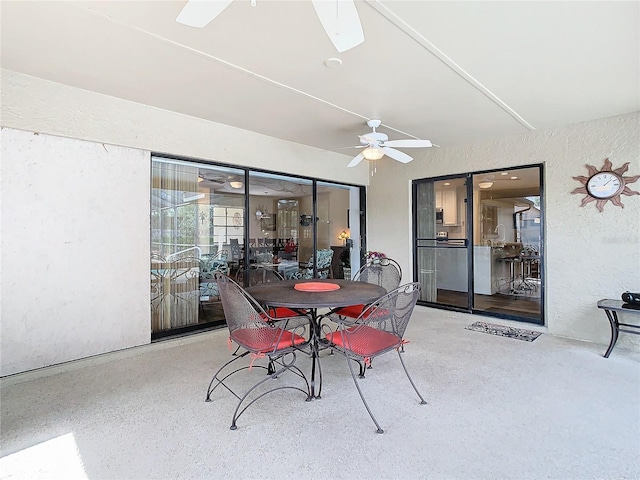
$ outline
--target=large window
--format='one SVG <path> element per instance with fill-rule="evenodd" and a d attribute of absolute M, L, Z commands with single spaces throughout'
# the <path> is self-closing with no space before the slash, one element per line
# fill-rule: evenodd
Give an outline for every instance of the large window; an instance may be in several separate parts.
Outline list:
<path fill-rule="evenodd" d="M 214 278 L 216 271 L 228 275 L 240 283 L 248 282 L 247 270 L 257 265 L 274 270 L 283 278 L 344 276 L 349 257 L 343 254 L 344 249 L 351 251 L 345 241 L 350 229 L 349 210 L 356 214 L 351 221 L 353 233 L 360 237 L 359 203 L 361 187 L 324 182 L 274 173 L 211 165 L 153 156 L 152 163 L 151 216 L 151 252 L 152 338 L 223 324 L 224 316 Z"/>

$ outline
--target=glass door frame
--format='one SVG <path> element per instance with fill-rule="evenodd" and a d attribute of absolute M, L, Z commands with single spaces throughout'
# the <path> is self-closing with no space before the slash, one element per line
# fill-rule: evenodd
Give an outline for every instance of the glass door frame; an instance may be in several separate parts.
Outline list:
<path fill-rule="evenodd" d="M 232 169 L 238 172 L 238 176 L 244 179 L 244 185 L 249 186 L 252 180 L 252 175 L 262 174 L 289 178 L 293 181 L 304 181 L 310 184 L 312 193 L 311 212 L 312 217 L 317 219 L 318 211 L 318 184 L 325 186 L 344 186 L 351 190 L 350 198 L 360 198 L 359 213 L 359 228 L 362 251 L 366 251 L 366 217 L 365 208 L 366 190 L 365 186 L 336 181 L 298 175 L 226 163 L 221 163 L 173 155 L 152 152 L 150 159 L 151 166 L 150 191 L 150 199 L 153 192 L 153 175 L 155 162 L 163 162 L 184 164 L 195 168 Z M 250 192 L 248 187 L 244 189 L 242 205 L 244 209 L 243 219 L 244 233 L 241 258 L 246 266 L 250 264 L 249 226 L 251 218 Z M 151 341 L 179 334 L 188 333 L 206 328 L 223 326 L 227 323 L 223 320 L 204 323 L 199 323 L 182 327 L 166 329 L 151 333 Z M 310 226 L 312 230 L 312 253 L 314 261 L 314 277 L 317 271 L 316 267 L 317 263 L 316 254 L 318 243 L 318 226 L 316 221 L 312 221 Z M 352 225 L 357 218 L 354 212 L 354 208 L 350 208 Z M 347 210 L 340 218 L 347 222 Z M 150 235 L 150 252 L 153 244 L 153 235 Z M 150 200 L 150 217 L 152 214 L 153 204 Z M 336 238 L 331 237 L 329 241 L 337 241 L 337 235 Z M 360 259 L 353 258 L 356 262 Z"/>
<path fill-rule="evenodd" d="M 417 238 L 418 230 L 418 215 L 416 209 L 418 205 L 418 185 L 424 183 L 430 182 L 434 184 L 443 181 L 464 179 L 465 193 L 464 205 L 465 203 L 466 219 L 470 218 L 471 210 L 469 201 L 471 193 L 471 188 L 470 184 L 471 174 L 466 173 L 464 174 L 454 174 L 438 177 L 418 179 L 412 181 L 412 215 L 413 271 L 413 281 L 419 281 L 418 249 L 423 248 L 433 248 L 436 253 L 438 249 L 458 249 L 465 248 L 468 274 L 467 275 L 467 302 L 466 306 L 459 306 L 422 300 L 418 300 L 418 304 L 431 307 L 471 313 L 473 305 L 472 285 L 473 275 L 473 256 L 469 226 L 470 221 L 465 225 L 464 234 L 464 245 L 446 245 L 438 244 L 439 240 L 436 236 L 432 238 Z M 418 246 L 419 241 L 433 242 L 433 246 Z"/>
<path fill-rule="evenodd" d="M 430 177 L 412 180 L 412 233 L 413 281 L 419 281 L 418 250 L 419 249 L 417 236 L 418 230 L 418 185 L 423 183 L 465 178 L 466 194 L 466 203 L 465 207 L 467 222 L 465 226 L 465 231 L 467 254 L 467 270 L 468 298 L 466 307 L 450 305 L 436 302 L 419 300 L 417 304 L 439 309 L 461 312 L 528 323 L 544 325 L 545 321 L 545 237 L 544 233 L 545 217 L 544 172 L 544 164 L 525 165 L 434 177 Z M 528 168 L 538 168 L 539 178 L 540 216 L 539 274 L 540 278 L 540 314 L 538 318 L 524 317 L 516 314 L 498 313 L 476 308 L 475 304 L 474 273 L 474 227 L 476 219 L 474 217 L 474 201 L 473 178 L 479 176 L 501 172 L 522 170 Z"/>

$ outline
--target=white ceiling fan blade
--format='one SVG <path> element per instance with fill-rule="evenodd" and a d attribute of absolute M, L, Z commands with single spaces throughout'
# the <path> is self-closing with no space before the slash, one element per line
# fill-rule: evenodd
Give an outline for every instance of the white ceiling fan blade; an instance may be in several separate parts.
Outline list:
<path fill-rule="evenodd" d="M 393 159 L 403 163 L 407 163 L 413 160 L 412 157 L 400 151 L 393 148 L 387 147 L 382 147 L 382 149 L 386 155 Z"/>
<path fill-rule="evenodd" d="M 349 149 L 356 148 L 363 149 L 368 145 L 357 145 L 355 146 L 351 146 L 339 147 L 336 149 Z"/>
<path fill-rule="evenodd" d="M 232 3 L 232 0 L 189 0 L 184 7 L 176 19 L 177 22 L 194 27 L 203 28 Z"/>
<path fill-rule="evenodd" d="M 408 139 L 403 140 L 393 140 L 385 142 L 383 146 L 405 148 L 432 147 L 432 143 L 428 140 Z"/>
<path fill-rule="evenodd" d="M 352 161 L 346 166 L 349 167 L 354 167 L 364 159 L 364 156 L 362 152 L 352 159 Z"/>
<path fill-rule="evenodd" d="M 311 0 L 317 15 L 325 31 L 334 45 L 337 51 L 341 53 L 354 47 L 364 42 L 364 36 L 361 23 L 353 0 Z"/>

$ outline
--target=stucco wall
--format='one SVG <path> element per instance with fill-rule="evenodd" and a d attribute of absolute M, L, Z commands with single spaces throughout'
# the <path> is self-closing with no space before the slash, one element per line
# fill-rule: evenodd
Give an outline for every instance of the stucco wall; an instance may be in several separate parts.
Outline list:
<path fill-rule="evenodd" d="M 149 244 L 149 200 L 150 152 L 3 128 L 2 135 L 1 196 L 2 200 L 1 261 L 1 376 L 150 342 Z"/>
<path fill-rule="evenodd" d="M 553 130 L 538 131 L 486 143 L 446 149 L 433 148 L 418 154 L 413 162 L 403 165 L 388 161 L 379 162 L 378 171 L 371 181 L 368 198 L 368 222 L 369 248 L 383 251 L 399 260 L 404 271 L 412 273 L 411 242 L 411 180 L 444 175 L 531 164 L 544 163 L 545 213 L 546 304 L 546 321 L 550 333 L 607 344 L 611 333 L 604 313 L 596 308 L 596 301 L 602 298 L 619 298 L 624 290 L 640 291 L 640 196 L 623 196 L 624 210 L 608 202 L 601 214 L 592 203 L 579 208 L 583 195 L 571 195 L 571 191 L 580 185 L 572 176 L 587 175 L 586 163 L 602 168 L 605 158 L 610 158 L 615 169 L 630 161 L 628 176 L 640 174 L 640 114 L 636 113 L 577 124 Z M 621 334 L 620 345 L 638 344 L 637 337 Z M 640 192 L 640 180 L 628 187 Z M 631 316 L 624 316 L 632 323 Z"/>
<path fill-rule="evenodd" d="M 366 169 L 344 168 L 351 157 L 291 142 L 281 140 L 233 127 L 71 87 L 2 69 L 1 74 L 1 125 L 18 129 L 143 149 L 158 153 L 164 153 L 243 166 L 248 166 L 364 186 L 369 182 Z"/>

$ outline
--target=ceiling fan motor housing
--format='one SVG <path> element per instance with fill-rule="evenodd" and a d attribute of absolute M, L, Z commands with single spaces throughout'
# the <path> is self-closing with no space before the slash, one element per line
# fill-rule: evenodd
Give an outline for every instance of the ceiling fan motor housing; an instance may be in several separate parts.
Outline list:
<path fill-rule="evenodd" d="M 386 134 L 378 132 L 372 132 L 359 136 L 361 144 L 365 145 L 372 144 L 376 144 L 387 141 L 388 137 Z"/>

